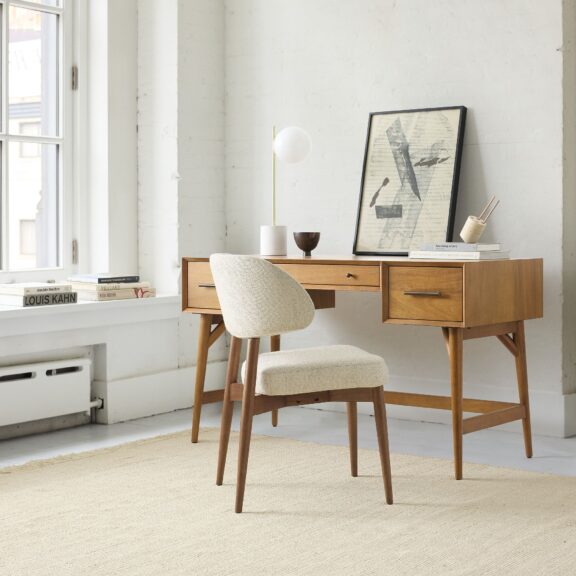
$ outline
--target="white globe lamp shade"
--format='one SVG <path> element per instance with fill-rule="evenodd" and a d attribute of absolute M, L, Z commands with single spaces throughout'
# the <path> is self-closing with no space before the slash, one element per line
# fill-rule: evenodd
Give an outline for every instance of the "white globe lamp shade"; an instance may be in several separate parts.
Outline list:
<path fill-rule="evenodd" d="M 298 127 L 286 127 L 279 132 L 276 136 L 273 143 L 273 149 L 275 154 L 282 162 L 289 163 L 297 163 L 303 161 L 309 154 L 311 146 L 310 136 L 302 129 Z"/>

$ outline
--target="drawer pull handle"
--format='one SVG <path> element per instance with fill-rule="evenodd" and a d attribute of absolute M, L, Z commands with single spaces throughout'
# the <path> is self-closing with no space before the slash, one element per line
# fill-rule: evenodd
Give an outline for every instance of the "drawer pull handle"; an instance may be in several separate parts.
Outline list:
<path fill-rule="evenodd" d="M 202 288 L 215 288 L 215 284 L 211 283 L 202 283 L 197 285 L 199 286 L 197 287 Z"/>
<path fill-rule="evenodd" d="M 426 296 L 439 297 L 443 294 L 439 291 L 422 291 L 414 290 L 412 291 L 404 291 L 404 295 L 413 296 Z"/>
<path fill-rule="evenodd" d="M 355 279 L 357 276 L 356 275 L 349 272 L 346 274 L 346 278 L 349 279 Z"/>

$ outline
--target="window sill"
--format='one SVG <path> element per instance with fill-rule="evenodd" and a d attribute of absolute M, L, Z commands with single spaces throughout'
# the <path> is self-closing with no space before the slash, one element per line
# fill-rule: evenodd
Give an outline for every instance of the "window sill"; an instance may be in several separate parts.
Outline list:
<path fill-rule="evenodd" d="M 153 298 L 120 300 L 104 302 L 81 301 L 75 304 L 69 304 L 23 308 L 0 306 L 0 337 L 5 337 L 28 334 L 33 334 L 132 323 L 171 319 L 177 319 L 181 313 L 181 300 L 179 295 L 161 295 Z"/>

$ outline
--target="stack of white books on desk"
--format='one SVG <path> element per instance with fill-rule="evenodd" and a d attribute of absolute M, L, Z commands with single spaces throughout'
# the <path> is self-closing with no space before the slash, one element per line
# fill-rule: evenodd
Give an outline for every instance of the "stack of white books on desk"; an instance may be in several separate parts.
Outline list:
<path fill-rule="evenodd" d="M 420 250 L 409 251 L 409 258 L 417 259 L 466 260 L 484 260 L 507 259 L 510 257 L 509 250 L 503 250 L 499 243 L 489 244 L 455 242 L 446 242 L 442 243 L 432 243 L 424 244 Z"/>
<path fill-rule="evenodd" d="M 72 290 L 71 284 L 67 283 L 31 282 L 27 283 L 16 283 L 0 284 L 0 306 L 31 307 L 64 304 L 72 304 L 77 302 L 77 293 Z"/>
<path fill-rule="evenodd" d="M 69 278 L 72 288 L 77 291 L 79 300 L 90 301 L 104 301 L 147 298 L 156 297 L 156 289 L 151 286 L 150 282 L 146 281 L 141 281 L 139 275 L 121 275 L 101 274 L 94 274 L 76 275 Z"/>

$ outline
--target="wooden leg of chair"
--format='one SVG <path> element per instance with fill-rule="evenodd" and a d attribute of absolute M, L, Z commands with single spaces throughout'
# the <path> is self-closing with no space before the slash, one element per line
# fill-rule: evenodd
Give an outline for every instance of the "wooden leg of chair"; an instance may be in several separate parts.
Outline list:
<path fill-rule="evenodd" d="M 527 372 L 526 351 L 524 326 L 524 322 L 520 320 L 514 338 L 518 351 L 516 358 L 516 365 L 517 379 L 520 403 L 525 407 L 525 416 L 522 421 L 525 447 L 526 457 L 531 458 L 533 453 L 532 448 L 531 428 Z"/>
<path fill-rule="evenodd" d="M 259 338 L 253 338 L 249 340 L 247 360 L 246 381 L 244 385 L 240 430 L 237 482 L 235 513 L 242 513 L 247 470 L 252 424 L 254 407 L 254 397 L 256 374 L 258 360 Z"/>
<path fill-rule="evenodd" d="M 462 479 L 463 430 L 462 381 L 463 341 L 463 334 L 461 329 L 457 328 L 449 328 L 449 341 L 451 384 L 451 401 L 453 428 L 453 443 L 455 474 L 455 478 L 458 480 Z"/>
<path fill-rule="evenodd" d="M 358 459 L 357 436 L 357 402 L 347 402 L 348 427 L 350 454 L 351 473 L 352 477 L 358 477 Z"/>
<path fill-rule="evenodd" d="M 374 388 L 372 393 L 375 419 L 383 479 L 384 483 L 386 500 L 387 504 L 393 504 L 393 498 L 391 471 L 386 413 L 383 387 L 381 387 Z"/>
<path fill-rule="evenodd" d="M 280 351 L 280 335 L 275 335 L 270 337 L 270 348 L 272 352 Z M 277 427 L 278 423 L 278 409 L 274 409 L 271 414 L 272 424 L 273 427 Z"/>
<path fill-rule="evenodd" d="M 221 486 L 223 481 L 232 420 L 234 403 L 230 398 L 231 384 L 237 381 L 238 371 L 242 340 L 233 336 L 231 340 L 229 358 L 226 377 L 226 384 L 224 396 L 221 423 L 218 462 L 216 484 Z"/>
<path fill-rule="evenodd" d="M 212 314 L 201 314 L 197 354 L 195 382 L 194 402 L 192 420 L 192 430 L 191 439 L 192 443 L 197 443 L 199 434 L 201 412 L 202 408 L 202 401 L 209 346 L 209 340 L 212 322 Z"/>

